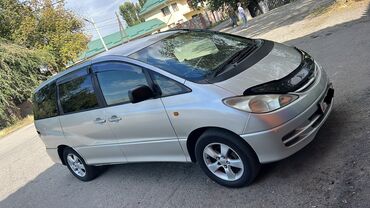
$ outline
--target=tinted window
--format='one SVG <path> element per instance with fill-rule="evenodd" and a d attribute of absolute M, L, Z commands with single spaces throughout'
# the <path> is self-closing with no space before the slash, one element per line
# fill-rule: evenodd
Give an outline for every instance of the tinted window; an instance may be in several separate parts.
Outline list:
<path fill-rule="evenodd" d="M 162 96 L 167 96 L 185 93 L 190 91 L 190 89 L 189 89 L 183 85 L 175 81 L 157 73 L 152 72 L 153 81 L 160 87 L 162 94 Z"/>
<path fill-rule="evenodd" d="M 33 103 L 34 119 L 40 119 L 52 117 L 57 115 L 58 114 L 56 100 L 56 85 L 57 84 L 53 83 L 44 87 L 37 92 L 35 94 L 33 98 Z"/>
<path fill-rule="evenodd" d="M 252 50 L 256 44 L 256 42 L 252 40 L 240 37 L 237 37 L 225 34 L 205 32 L 180 32 L 163 39 L 130 55 L 130 57 L 144 62 L 153 65 L 166 71 L 188 80 L 195 81 L 203 80 L 208 76 L 214 73 L 218 66 L 219 66 L 235 54 L 243 49 L 249 48 Z"/>
<path fill-rule="evenodd" d="M 128 91 L 140 85 L 148 85 L 146 79 L 145 75 L 140 67 L 130 65 L 116 62 L 110 63 L 104 63 L 98 64 L 94 66 L 94 71 L 96 71 L 97 78 L 99 82 L 102 92 L 106 101 L 107 105 L 112 105 L 116 104 L 129 102 Z"/>
<path fill-rule="evenodd" d="M 59 96 L 61 105 L 64 113 L 68 113 L 86 110 L 95 108 L 99 106 L 96 95 L 93 88 L 92 80 L 90 75 L 83 75 L 83 76 L 72 79 L 59 84 Z"/>

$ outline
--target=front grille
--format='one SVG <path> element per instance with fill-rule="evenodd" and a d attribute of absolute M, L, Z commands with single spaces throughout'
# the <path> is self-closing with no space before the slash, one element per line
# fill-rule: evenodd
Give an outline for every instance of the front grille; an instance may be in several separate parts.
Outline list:
<path fill-rule="evenodd" d="M 311 75 L 308 80 L 304 83 L 303 83 L 302 87 L 301 87 L 294 92 L 302 92 L 310 88 L 311 85 L 313 84 L 317 77 L 318 73 L 318 66 L 315 64 L 314 72 Z"/>
<path fill-rule="evenodd" d="M 285 135 L 285 136 L 282 137 L 282 142 L 283 142 L 285 146 L 289 147 L 297 143 L 302 139 L 318 125 L 324 117 L 324 113 L 323 115 L 318 109 L 316 112 L 311 115 L 306 123 Z"/>
<path fill-rule="evenodd" d="M 329 112 L 330 106 L 332 103 L 332 99 L 334 95 L 334 90 L 331 86 L 331 84 L 329 84 L 324 94 L 319 100 L 318 106 L 321 101 L 322 101 L 326 102 L 329 106 L 324 111 L 319 106 L 317 109 L 302 125 L 282 137 L 282 141 L 285 146 L 289 147 L 297 143 L 303 139 L 321 123 L 325 117 L 328 112 Z"/>

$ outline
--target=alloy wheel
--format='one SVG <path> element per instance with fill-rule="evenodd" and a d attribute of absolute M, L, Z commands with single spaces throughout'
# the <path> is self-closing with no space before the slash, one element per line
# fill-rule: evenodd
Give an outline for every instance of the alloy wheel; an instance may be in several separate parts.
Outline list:
<path fill-rule="evenodd" d="M 224 180 L 229 181 L 235 181 L 241 178 L 243 174 L 244 170 L 244 166 L 243 162 L 238 154 L 232 148 L 227 145 L 220 143 L 211 143 L 206 146 L 203 151 L 203 158 L 206 165 L 210 172 L 211 172 L 216 176 Z"/>
<path fill-rule="evenodd" d="M 79 157 L 72 153 L 69 153 L 67 156 L 67 162 L 70 167 L 75 174 L 81 177 L 84 177 L 86 174 L 86 169 L 82 161 Z"/>

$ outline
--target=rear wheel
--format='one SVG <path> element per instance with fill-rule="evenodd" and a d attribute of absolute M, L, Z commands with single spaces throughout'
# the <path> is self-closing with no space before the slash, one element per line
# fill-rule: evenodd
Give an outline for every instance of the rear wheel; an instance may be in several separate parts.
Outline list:
<path fill-rule="evenodd" d="M 87 165 L 83 159 L 77 152 L 70 148 L 66 148 L 63 153 L 63 158 L 65 162 L 66 165 L 72 174 L 77 178 L 82 181 L 88 181 L 92 180 L 98 176 L 98 171 L 97 167 Z"/>
<path fill-rule="evenodd" d="M 229 132 L 218 130 L 210 130 L 201 135 L 195 147 L 196 159 L 202 169 L 207 175 L 210 178 L 221 185 L 231 187 L 242 187 L 251 183 L 257 175 L 260 168 L 260 164 L 255 154 L 248 145 L 244 143 L 241 138 Z"/>

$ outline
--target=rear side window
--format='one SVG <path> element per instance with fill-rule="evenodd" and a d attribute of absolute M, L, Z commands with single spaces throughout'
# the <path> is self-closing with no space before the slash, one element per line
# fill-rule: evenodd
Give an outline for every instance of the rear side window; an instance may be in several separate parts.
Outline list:
<path fill-rule="evenodd" d="M 173 95 L 186 93 L 192 91 L 183 85 L 175 81 L 157 73 L 153 72 L 152 71 L 152 76 L 154 83 L 158 85 L 161 91 L 161 95 L 162 97 L 169 96 Z"/>
<path fill-rule="evenodd" d="M 58 115 L 57 105 L 56 98 L 56 83 L 52 83 L 44 87 L 34 94 L 33 101 L 33 106 L 34 118 L 35 120 L 53 117 Z"/>
<path fill-rule="evenodd" d="M 94 70 L 96 74 L 101 89 L 107 105 L 112 105 L 125 103 L 129 102 L 128 91 L 140 85 L 148 85 L 145 74 L 143 72 L 142 68 L 135 66 L 123 63 L 115 62 L 108 62 L 94 65 Z"/>
<path fill-rule="evenodd" d="M 64 113 L 69 113 L 87 110 L 99 107 L 96 94 L 95 94 L 91 77 L 91 75 L 87 74 L 64 82 L 58 85 L 59 89 L 59 95 L 60 103 Z"/>

